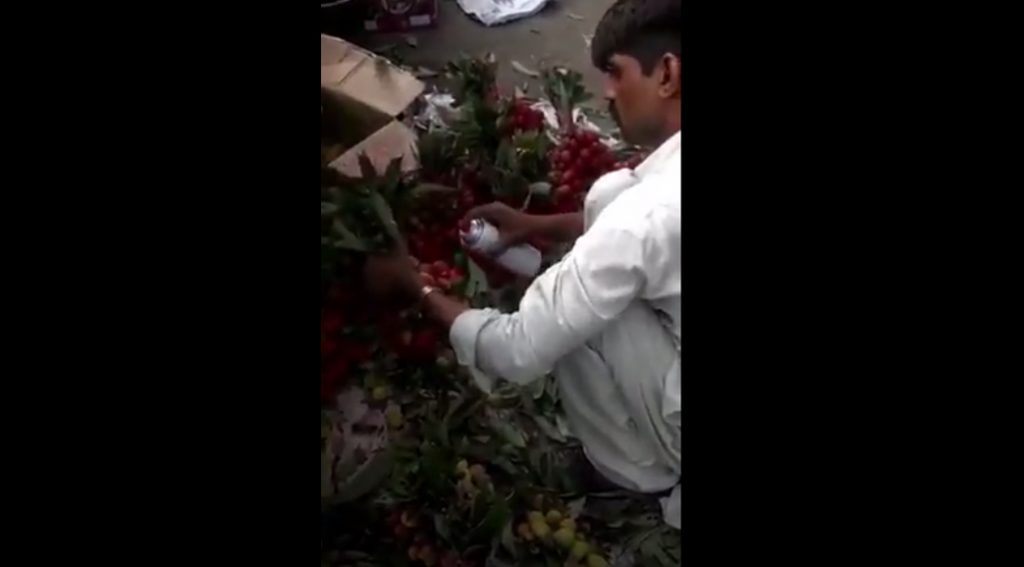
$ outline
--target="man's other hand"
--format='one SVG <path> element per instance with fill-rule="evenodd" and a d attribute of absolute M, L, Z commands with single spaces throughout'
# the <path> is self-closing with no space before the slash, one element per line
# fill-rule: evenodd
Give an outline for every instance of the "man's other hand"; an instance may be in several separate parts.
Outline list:
<path fill-rule="evenodd" d="M 393 296 L 416 297 L 424 284 L 417 268 L 416 262 L 413 258 L 404 255 L 378 256 L 372 256 L 367 259 L 364 269 L 364 276 L 366 287 L 372 294 L 384 297 Z"/>

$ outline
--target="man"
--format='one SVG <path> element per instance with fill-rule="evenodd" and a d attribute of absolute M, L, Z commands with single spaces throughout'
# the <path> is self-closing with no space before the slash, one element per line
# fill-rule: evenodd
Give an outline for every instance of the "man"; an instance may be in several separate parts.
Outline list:
<path fill-rule="evenodd" d="M 583 213 L 534 217 L 496 203 L 471 211 L 469 217 L 486 219 L 498 228 L 503 245 L 509 246 L 538 237 L 550 241 L 576 242 L 565 258 L 532 281 L 516 313 L 502 314 L 492 309 L 472 310 L 423 283 L 407 261 L 399 259 L 373 259 L 368 265 L 368 276 L 377 287 L 395 287 L 420 299 L 423 312 L 449 329 L 449 339 L 460 363 L 470 367 L 480 386 L 488 389 L 496 376 L 522 385 L 550 373 L 555 376 L 569 424 L 595 469 L 612 482 L 636 492 L 662 495 L 661 504 L 667 523 L 679 529 L 680 419 L 680 321 L 681 317 L 680 186 L 681 70 L 679 36 L 681 9 L 679 0 L 618 0 L 599 22 L 592 43 L 592 60 L 606 74 L 606 94 L 610 108 L 627 141 L 656 149 L 636 170 L 615 172 L 600 179 L 589 192 Z"/>

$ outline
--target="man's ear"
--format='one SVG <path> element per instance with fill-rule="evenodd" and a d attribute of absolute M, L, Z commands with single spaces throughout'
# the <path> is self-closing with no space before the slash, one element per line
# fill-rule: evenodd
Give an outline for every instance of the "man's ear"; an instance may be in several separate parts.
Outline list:
<path fill-rule="evenodd" d="M 681 67 L 679 58 L 673 55 L 667 53 L 662 56 L 658 66 L 660 74 L 659 81 L 659 94 L 665 98 L 670 98 L 678 94 L 681 89 Z"/>

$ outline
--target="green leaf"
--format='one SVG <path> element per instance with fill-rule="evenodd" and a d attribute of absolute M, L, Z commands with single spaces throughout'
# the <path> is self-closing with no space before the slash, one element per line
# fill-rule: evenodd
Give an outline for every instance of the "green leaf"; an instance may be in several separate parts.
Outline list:
<path fill-rule="evenodd" d="M 363 181 L 369 181 L 375 179 L 377 176 L 377 171 L 369 157 L 364 153 L 358 156 L 357 158 Z"/>
<path fill-rule="evenodd" d="M 655 561 L 663 567 L 671 567 L 674 561 L 666 554 L 657 538 L 648 538 L 641 546 L 640 553 L 643 560 L 642 565 L 655 565 Z"/>
<path fill-rule="evenodd" d="M 336 240 L 333 245 L 337 248 L 341 248 L 360 252 L 364 252 L 368 249 L 365 243 L 349 230 L 340 219 L 335 218 L 332 223 L 332 231 L 341 236 L 340 240 Z"/>
<path fill-rule="evenodd" d="M 528 450 L 528 458 L 531 469 L 535 474 L 542 475 L 542 462 L 543 452 L 539 448 L 535 447 Z"/>
<path fill-rule="evenodd" d="M 536 423 L 543 433 L 553 440 L 560 443 L 565 443 L 567 440 L 561 433 L 556 426 L 551 423 L 547 418 L 541 415 L 531 415 L 532 419 Z"/>
<path fill-rule="evenodd" d="M 451 542 L 451 533 L 448 521 L 446 517 L 442 514 L 437 513 L 433 514 L 434 528 L 437 534 L 446 541 Z"/>
<path fill-rule="evenodd" d="M 321 201 L 321 216 L 330 216 L 336 214 L 338 210 L 338 206 L 332 203 Z"/>
<path fill-rule="evenodd" d="M 372 457 L 363 468 L 356 472 L 338 492 L 337 497 L 338 502 L 342 503 L 357 499 L 369 492 L 389 476 L 393 461 L 393 453 L 388 449 L 384 449 Z"/>
<path fill-rule="evenodd" d="M 506 472 L 511 476 L 515 477 L 521 474 L 521 471 L 506 458 L 504 457 L 495 457 L 489 461 L 493 465 Z"/>
<path fill-rule="evenodd" d="M 488 423 L 491 429 L 506 441 L 510 446 L 521 449 L 526 447 L 526 440 L 524 435 L 516 428 L 508 422 L 501 419 L 494 414 L 488 415 Z"/>
<path fill-rule="evenodd" d="M 455 429 L 461 426 L 468 418 L 477 413 L 480 408 L 487 404 L 487 399 L 484 397 L 480 397 L 470 403 L 466 403 L 469 397 L 460 399 L 460 404 L 457 411 L 451 411 L 449 415 L 446 419 L 446 426 L 450 429 Z"/>
<path fill-rule="evenodd" d="M 377 192 L 372 192 L 370 196 L 370 201 L 373 208 L 379 219 L 383 225 L 387 233 L 396 245 L 403 245 L 404 241 L 398 227 L 389 205 L 381 194 Z"/>
<path fill-rule="evenodd" d="M 581 513 L 585 509 L 587 500 L 586 495 L 575 500 L 571 501 L 567 505 L 567 510 L 570 517 L 574 519 L 578 518 Z"/>
<path fill-rule="evenodd" d="M 466 293 L 468 297 L 475 297 L 488 291 L 487 279 L 483 270 L 472 260 L 468 260 L 468 275 L 466 289 Z"/>
<path fill-rule="evenodd" d="M 329 451 L 324 451 L 321 455 L 322 462 L 321 481 L 321 499 L 327 499 L 333 497 L 334 493 L 334 485 L 333 481 L 331 457 Z"/>
<path fill-rule="evenodd" d="M 499 498 L 494 501 L 483 520 L 469 532 L 467 539 L 470 543 L 477 542 L 489 542 L 500 533 L 504 525 L 510 521 L 512 516 L 511 509 L 505 499 Z"/>
<path fill-rule="evenodd" d="M 402 177 L 402 167 L 403 157 L 396 157 L 391 160 L 386 168 L 384 176 L 384 186 L 390 188 L 397 187 Z"/>
<path fill-rule="evenodd" d="M 537 195 L 546 197 L 550 195 L 552 190 L 551 184 L 546 182 L 537 182 L 529 185 L 529 190 L 531 195 Z"/>
<path fill-rule="evenodd" d="M 518 558 L 518 553 L 515 541 L 515 537 L 513 529 L 513 521 L 507 522 L 502 531 L 500 542 L 503 548 L 514 558 Z"/>
<path fill-rule="evenodd" d="M 432 183 L 421 183 L 411 190 L 414 197 L 432 196 L 434 194 L 457 193 L 458 189 L 453 187 Z"/>
<path fill-rule="evenodd" d="M 422 476 L 432 490 L 440 494 L 445 492 L 450 488 L 449 483 L 452 470 L 451 464 L 443 451 L 439 448 L 428 444 L 422 452 L 422 457 L 421 464 L 423 473 Z"/>

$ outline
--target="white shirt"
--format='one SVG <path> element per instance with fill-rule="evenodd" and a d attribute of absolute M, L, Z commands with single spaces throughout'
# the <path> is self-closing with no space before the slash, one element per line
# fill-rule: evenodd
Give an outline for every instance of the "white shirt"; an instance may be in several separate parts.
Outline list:
<path fill-rule="evenodd" d="M 593 383 L 600 379 L 584 364 L 575 364 L 577 376 L 565 381 L 574 396 L 562 395 L 573 431 L 583 442 L 594 465 L 614 481 L 639 491 L 656 492 L 678 484 L 680 408 L 681 248 L 680 134 L 676 133 L 634 171 L 617 171 L 599 180 L 588 194 L 584 209 L 585 230 L 570 252 L 558 263 L 536 278 L 525 292 L 517 313 L 502 314 L 493 309 L 466 311 L 455 320 L 449 338 L 460 362 L 487 375 L 473 372 L 479 384 L 489 390 L 492 375 L 525 385 L 576 359 L 589 343 L 618 322 L 629 308 L 631 320 L 654 321 L 638 332 L 667 334 L 675 348 L 668 371 L 662 364 L 653 376 L 644 376 L 646 360 L 629 361 L 629 380 L 645 381 L 644 392 L 632 396 L 619 385 Z M 653 309 L 658 317 L 632 317 L 639 303 Z M 599 426 L 600 416 L 608 418 L 609 426 Z M 628 420 L 631 427 L 613 426 Z"/>

